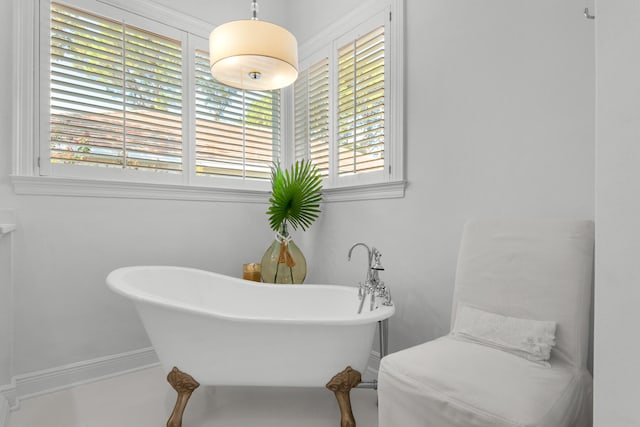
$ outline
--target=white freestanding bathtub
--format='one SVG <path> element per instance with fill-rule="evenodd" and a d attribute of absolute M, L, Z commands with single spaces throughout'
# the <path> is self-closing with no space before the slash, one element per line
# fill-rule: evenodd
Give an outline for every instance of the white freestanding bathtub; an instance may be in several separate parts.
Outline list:
<path fill-rule="evenodd" d="M 357 287 L 330 285 L 277 285 L 258 283 L 195 269 L 163 266 L 137 266 L 117 269 L 107 276 L 107 284 L 113 290 L 134 301 L 145 328 L 165 371 L 169 372 L 174 366 L 187 373 L 202 384 L 213 385 L 294 386 L 323 386 L 336 374 L 348 366 L 361 372 L 366 368 L 378 322 L 392 316 L 396 308 L 378 303 L 371 312 L 367 301 L 362 314 L 358 314 L 359 301 Z"/>

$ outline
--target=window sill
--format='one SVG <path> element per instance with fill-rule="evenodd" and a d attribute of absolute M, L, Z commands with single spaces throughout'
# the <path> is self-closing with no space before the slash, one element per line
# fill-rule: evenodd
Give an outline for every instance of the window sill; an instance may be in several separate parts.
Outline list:
<path fill-rule="evenodd" d="M 15 213 L 13 209 L 0 209 L 0 238 L 8 235 L 16 230 L 16 220 Z"/>
<path fill-rule="evenodd" d="M 182 185 L 84 179 L 72 178 L 12 175 L 11 179 L 15 193 L 19 195 L 33 195 L 87 197 L 122 198 L 226 202 L 247 203 L 268 203 L 270 191 L 256 190 L 190 186 Z M 399 198 L 404 197 L 406 182 L 401 181 L 387 183 L 362 185 L 339 188 L 327 188 L 322 191 L 324 202 L 336 202 Z"/>
<path fill-rule="evenodd" d="M 406 181 L 394 181 L 396 182 L 379 183 L 346 187 L 328 188 L 323 190 L 323 200 L 327 202 L 343 202 L 348 201 L 371 200 L 396 198 L 400 198 L 404 197 Z"/>
<path fill-rule="evenodd" d="M 203 187 L 169 184 L 98 180 L 73 178 L 20 176 L 13 175 L 11 179 L 16 195 L 42 195 L 113 198 L 156 199 L 167 200 L 206 201 L 256 203 L 268 203 L 269 191 L 256 190 Z"/>

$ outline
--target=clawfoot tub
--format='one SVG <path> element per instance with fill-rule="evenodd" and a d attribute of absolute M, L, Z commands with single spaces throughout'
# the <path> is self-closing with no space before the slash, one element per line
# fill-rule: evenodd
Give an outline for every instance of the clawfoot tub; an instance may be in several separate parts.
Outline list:
<path fill-rule="evenodd" d="M 277 285 L 257 283 L 197 269 L 163 266 L 138 266 L 116 269 L 105 280 L 111 289 L 133 301 L 170 383 L 178 393 L 176 405 L 167 425 L 173 427 L 181 426 L 182 415 L 190 395 L 199 385 L 276 386 L 305 387 L 326 386 L 335 393 L 342 413 L 341 426 L 355 426 L 349 400 L 349 390 L 360 382 L 360 374 L 366 366 L 373 342 L 377 324 L 393 315 L 395 307 L 379 304 L 372 310 L 358 314 L 359 300 L 357 288 L 337 285 Z"/>

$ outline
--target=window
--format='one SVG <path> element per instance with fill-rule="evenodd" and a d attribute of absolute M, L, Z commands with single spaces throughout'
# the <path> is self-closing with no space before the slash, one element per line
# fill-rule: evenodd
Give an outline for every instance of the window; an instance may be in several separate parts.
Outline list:
<path fill-rule="evenodd" d="M 308 158 L 315 163 L 326 178 L 325 188 L 343 189 L 352 187 L 397 184 L 395 195 L 402 195 L 404 190 L 403 175 L 402 90 L 401 62 L 402 54 L 401 32 L 395 19 L 401 21 L 401 2 L 392 0 L 391 4 L 384 4 L 370 12 L 371 4 L 356 11 L 342 22 L 327 30 L 319 39 L 332 41 L 324 45 L 317 43 L 301 48 L 302 66 L 300 76 L 294 87 L 295 159 Z M 354 29 L 353 22 L 360 22 Z"/>
<path fill-rule="evenodd" d="M 280 91 L 245 91 L 225 86 L 210 76 L 207 50 L 198 48 L 204 44 L 205 38 L 88 0 L 68 0 L 100 9 L 100 13 L 52 1 L 47 11 L 50 21 L 47 56 L 43 63 L 41 83 L 49 98 L 41 110 L 43 130 L 40 153 L 41 173 L 56 176 L 65 176 L 247 188 L 267 188 L 256 186 L 256 181 L 269 182 L 271 165 L 280 158 Z"/>
<path fill-rule="evenodd" d="M 296 159 L 306 158 L 313 161 L 322 175 L 327 176 L 329 172 L 329 141 L 330 137 L 329 120 L 329 65 L 328 58 L 324 58 L 305 70 L 301 71 L 297 80 L 294 85 L 295 137 L 295 153 Z"/>
<path fill-rule="evenodd" d="M 311 158 L 325 178 L 325 201 L 402 196 L 404 192 L 402 118 L 402 0 L 369 0 L 299 48 L 300 76 L 293 86 L 276 92 L 244 91 L 224 86 L 209 76 L 207 41 L 212 24 L 178 13 L 174 8 L 142 0 L 27 0 L 15 2 L 17 22 L 14 46 L 17 82 L 13 97 L 15 105 L 14 165 L 12 180 L 17 194 L 50 194 L 264 202 L 269 186 L 270 168 L 275 160 L 287 164 L 298 158 Z"/>
<path fill-rule="evenodd" d="M 280 144 L 280 91 L 243 91 L 220 84 L 210 74 L 208 52 L 197 50 L 195 55 L 196 127 L 196 174 L 201 175 L 217 175 L 269 179 L 271 167 L 279 152 Z"/>
<path fill-rule="evenodd" d="M 341 47 L 338 51 L 337 119 L 338 123 L 337 140 L 338 150 L 338 175 L 365 173 L 384 169 L 384 89 L 385 85 L 384 60 L 384 26 L 380 26 L 369 33 Z"/>
<path fill-rule="evenodd" d="M 51 3 L 50 109 L 50 161 L 55 164 L 99 166 L 174 172 L 182 172 L 182 41 L 168 38 L 119 22 L 60 4 Z"/>

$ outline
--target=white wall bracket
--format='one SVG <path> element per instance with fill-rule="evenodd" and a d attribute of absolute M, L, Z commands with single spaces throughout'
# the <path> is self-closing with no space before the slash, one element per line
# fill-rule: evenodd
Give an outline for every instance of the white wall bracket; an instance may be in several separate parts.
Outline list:
<path fill-rule="evenodd" d="M 588 19 L 592 20 L 595 19 L 595 15 L 591 15 L 589 11 L 589 8 L 585 8 L 584 11 L 584 16 Z"/>
<path fill-rule="evenodd" d="M 0 224 L 0 237 L 2 237 L 10 233 L 16 229 L 16 225 L 14 224 Z"/>

